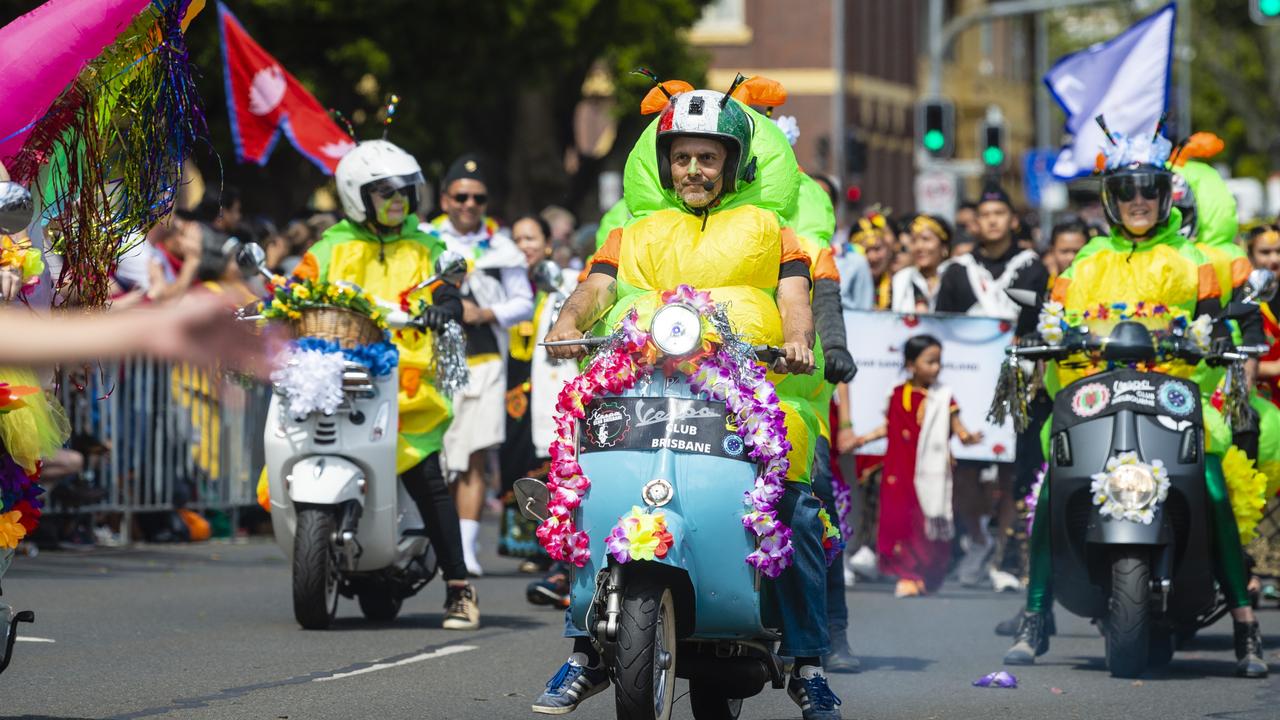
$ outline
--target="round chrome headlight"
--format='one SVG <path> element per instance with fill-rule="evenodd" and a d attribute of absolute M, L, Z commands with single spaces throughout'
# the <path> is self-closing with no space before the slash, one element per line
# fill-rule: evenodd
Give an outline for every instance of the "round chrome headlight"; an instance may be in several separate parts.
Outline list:
<path fill-rule="evenodd" d="M 678 357 L 688 355 L 701 345 L 702 336 L 701 317 L 697 310 L 689 305 L 681 303 L 672 303 L 659 308 L 654 314 L 650 328 L 651 338 L 655 344 L 665 355 Z"/>
<path fill-rule="evenodd" d="M 1158 492 L 1158 484 L 1151 470 L 1144 465 L 1127 464 L 1116 467 L 1109 473 L 1105 487 L 1106 494 L 1126 510 L 1141 510 L 1151 505 L 1156 500 Z"/>

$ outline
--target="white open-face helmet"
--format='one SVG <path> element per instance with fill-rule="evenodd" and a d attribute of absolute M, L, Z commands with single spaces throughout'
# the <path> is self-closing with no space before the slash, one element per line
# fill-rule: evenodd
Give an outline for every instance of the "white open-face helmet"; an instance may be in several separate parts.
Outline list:
<path fill-rule="evenodd" d="M 409 213 L 414 213 L 426 204 L 426 185 L 418 162 L 404 150 L 385 140 L 362 141 L 340 160 L 335 172 L 338 194 L 346 216 L 355 223 L 363 223 L 375 217 L 372 200 L 375 193 L 388 197 L 397 192 L 408 189 Z"/>

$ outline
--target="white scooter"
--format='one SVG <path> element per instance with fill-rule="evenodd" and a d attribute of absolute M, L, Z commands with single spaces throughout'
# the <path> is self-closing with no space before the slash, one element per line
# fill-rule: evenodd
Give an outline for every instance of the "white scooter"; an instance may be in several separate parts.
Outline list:
<path fill-rule="evenodd" d="M 327 629 L 335 615 L 339 595 L 356 598 L 366 620 L 385 622 L 395 619 L 404 599 L 418 593 L 437 573 L 437 558 L 429 543 L 421 515 L 396 473 L 399 371 L 376 378 L 368 367 L 348 360 L 343 371 L 344 401 L 333 415 L 316 411 L 304 417 L 293 416 L 281 392 L 273 394 L 265 429 L 265 454 L 274 536 L 292 564 L 293 607 L 296 620 L 305 629 Z M 467 265 L 460 255 L 447 252 L 436 263 L 436 276 L 422 286 L 443 278 L 456 284 Z M 396 308 L 383 306 L 391 328 L 417 327 L 418 320 Z M 262 267 L 262 249 L 248 244 L 241 264 Z"/>

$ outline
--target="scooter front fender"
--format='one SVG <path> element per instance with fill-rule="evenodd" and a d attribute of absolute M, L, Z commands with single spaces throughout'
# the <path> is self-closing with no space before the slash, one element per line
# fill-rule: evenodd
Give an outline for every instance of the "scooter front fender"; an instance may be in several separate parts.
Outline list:
<path fill-rule="evenodd" d="M 289 497 L 294 504 L 338 505 L 348 501 L 354 501 L 363 505 L 365 494 L 366 479 L 363 470 L 353 462 L 337 456 L 320 455 L 304 458 L 293 467 L 286 479 Z"/>

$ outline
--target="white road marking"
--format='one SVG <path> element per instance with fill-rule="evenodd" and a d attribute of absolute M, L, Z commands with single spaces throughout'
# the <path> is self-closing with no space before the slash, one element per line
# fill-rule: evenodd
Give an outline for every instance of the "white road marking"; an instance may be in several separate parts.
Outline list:
<path fill-rule="evenodd" d="M 344 673 L 339 673 L 325 677 L 315 678 L 312 682 L 320 682 L 341 679 L 373 672 L 412 664 L 436 658 L 477 649 L 476 646 L 457 645 L 455 646 L 447 646 L 434 651 L 413 656 L 389 663 L 378 663 L 368 667 Z"/>
<path fill-rule="evenodd" d="M 16 639 L 17 642 L 49 643 L 54 643 L 57 642 L 53 639 L 32 636 L 20 635 Z"/>

